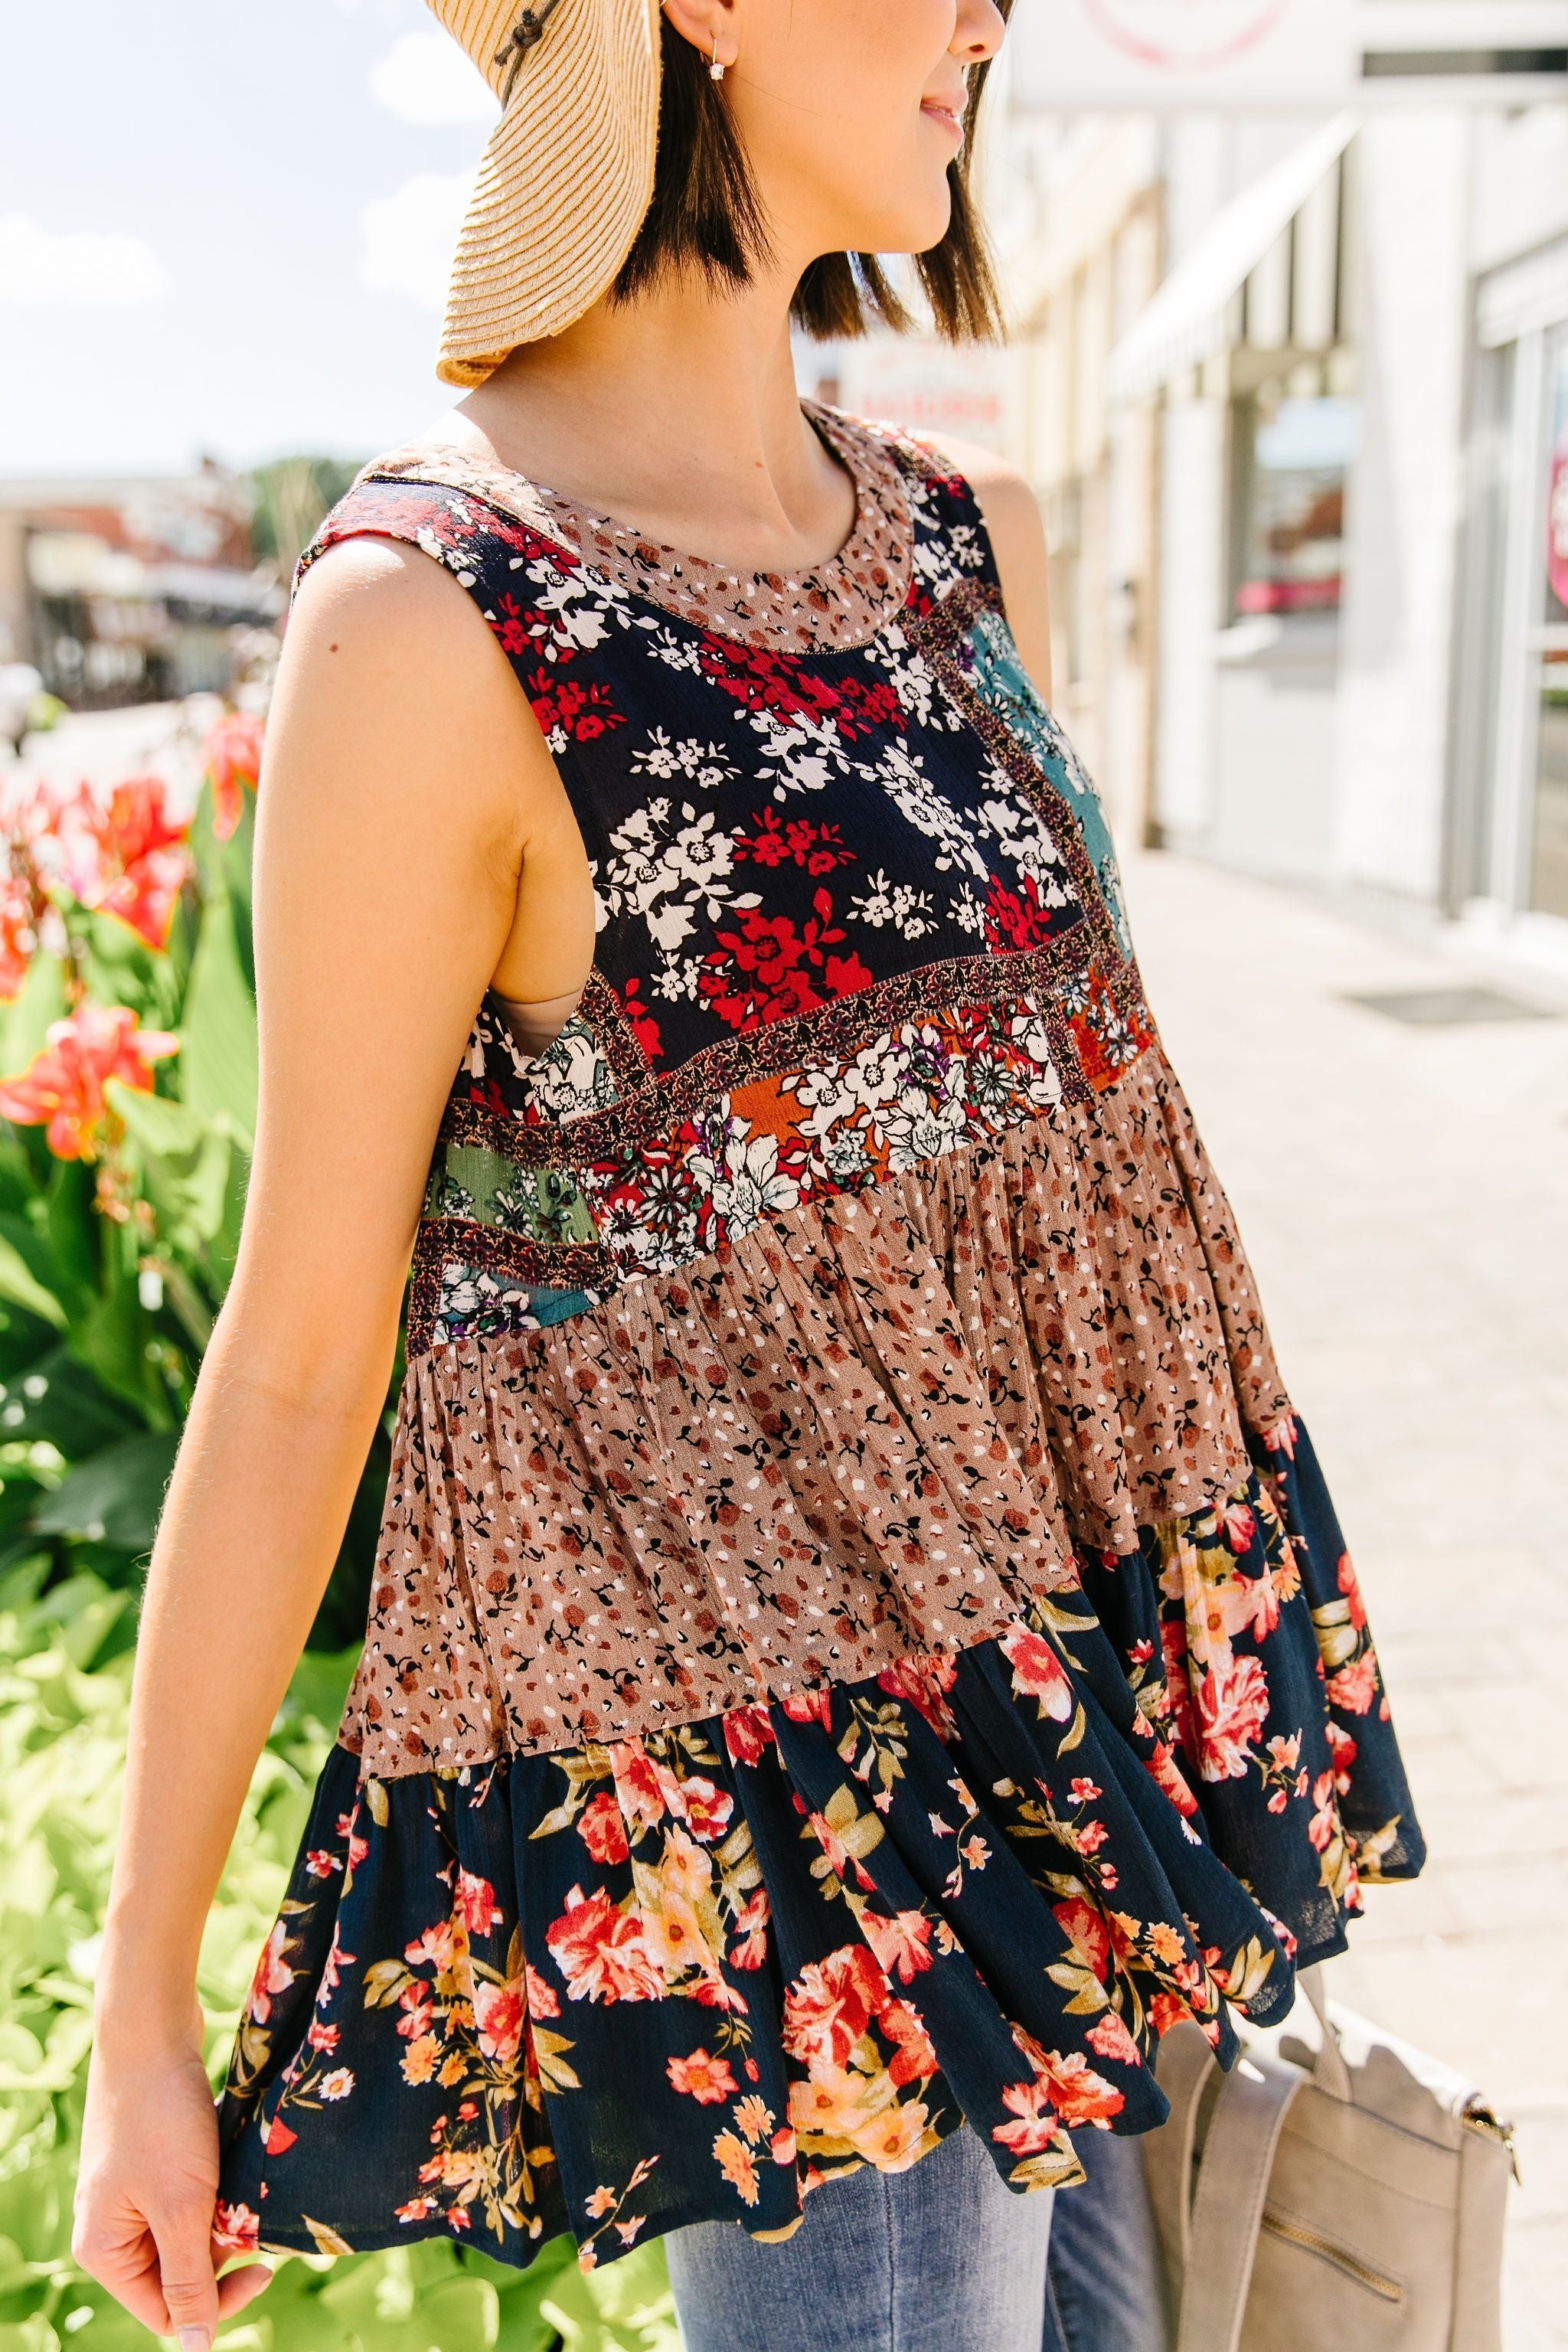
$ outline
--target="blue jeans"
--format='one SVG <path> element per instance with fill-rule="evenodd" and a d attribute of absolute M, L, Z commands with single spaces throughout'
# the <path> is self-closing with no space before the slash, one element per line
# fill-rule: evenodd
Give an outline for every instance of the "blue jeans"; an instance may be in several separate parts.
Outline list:
<path fill-rule="evenodd" d="M 670 2232 L 664 2241 L 687 2352 L 1165 2352 L 1157 2251 L 1137 2143 L 1088 2131 L 1074 2138 L 1089 2179 L 1074 2189 L 1018 2195 L 1005 2188 L 988 2153 L 965 2126 L 906 2171 L 884 2175 L 867 2165 L 811 2192 L 802 2227 L 783 2243 L 758 2243 L 732 2222 L 705 2222 Z"/>
<path fill-rule="evenodd" d="M 1086 2183 L 1061 2192 L 1056 2200 L 1050 2239 L 1047 2303 L 1041 2352 L 1165 2352 L 1170 2339 L 1162 2256 L 1144 2171 L 1142 2138 L 1079 2129 L 1072 2142 L 1087 2174 Z"/>

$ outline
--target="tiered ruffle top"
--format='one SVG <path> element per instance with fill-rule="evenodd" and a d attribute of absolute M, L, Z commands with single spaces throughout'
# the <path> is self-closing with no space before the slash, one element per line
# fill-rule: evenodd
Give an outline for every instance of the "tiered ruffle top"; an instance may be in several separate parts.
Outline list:
<path fill-rule="evenodd" d="M 728 2215 L 763 2237 L 793 2231 L 815 2184 L 858 2163 L 902 2168 L 967 2117 L 1014 2188 L 1076 2182 L 1075 2130 L 1145 2131 L 1163 2116 L 1153 2042 L 1190 2015 L 1230 2063 L 1233 2006 L 1266 2022 L 1289 2003 L 1293 1967 L 1340 1950 L 1363 1881 L 1413 1876 L 1423 1854 L 1356 1580 L 1305 1433 L 1281 1382 L 1240 1240 L 1142 994 L 1106 824 L 1091 784 L 1017 657 L 979 508 L 967 484 L 922 445 L 813 404 L 806 411 L 857 480 L 857 524 L 839 557 L 803 578 L 742 576 L 692 560 L 459 451 L 395 451 L 365 467 L 300 559 L 364 531 L 415 543 L 468 591 L 540 719 L 593 864 L 599 927 L 588 988 L 556 1041 L 531 1056 L 487 994 L 449 1094 L 413 1256 L 403 1386 L 363 1658 L 236 2043 L 223 2107 L 219 2233 L 228 2244 L 359 2250 L 447 2232 L 516 2263 L 565 2229 L 589 2264 L 685 2222 Z"/>

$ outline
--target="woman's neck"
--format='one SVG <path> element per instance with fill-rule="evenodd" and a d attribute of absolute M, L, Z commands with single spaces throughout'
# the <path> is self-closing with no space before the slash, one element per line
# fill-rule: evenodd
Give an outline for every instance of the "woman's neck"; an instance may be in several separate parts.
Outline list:
<path fill-rule="evenodd" d="M 443 422 L 485 443 L 502 464 L 662 541 L 743 571 L 799 572 L 832 556 L 848 537 L 856 512 L 853 483 L 801 414 L 790 340 L 787 288 L 775 272 L 736 292 L 716 296 L 700 280 L 677 280 L 630 304 L 602 302 L 559 337 L 519 348 Z"/>

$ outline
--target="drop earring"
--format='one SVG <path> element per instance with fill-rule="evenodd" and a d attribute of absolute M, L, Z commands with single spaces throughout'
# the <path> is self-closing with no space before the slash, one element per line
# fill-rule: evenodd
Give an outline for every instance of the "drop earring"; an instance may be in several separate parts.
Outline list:
<path fill-rule="evenodd" d="M 710 78 L 716 82 L 724 79 L 725 66 L 717 57 L 717 37 L 715 29 L 712 38 L 712 51 L 708 68 Z"/>

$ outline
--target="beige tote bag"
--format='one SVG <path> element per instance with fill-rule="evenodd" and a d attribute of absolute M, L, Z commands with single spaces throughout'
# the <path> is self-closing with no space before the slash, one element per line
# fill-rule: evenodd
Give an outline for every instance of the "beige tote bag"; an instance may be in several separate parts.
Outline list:
<path fill-rule="evenodd" d="M 1317 2053 L 1289 2039 L 1277 2052 L 1253 2038 L 1229 2074 L 1222 2074 L 1201 2031 L 1189 2021 L 1169 2031 L 1159 2046 L 1157 2076 L 1173 2106 L 1169 2121 L 1144 2138 L 1145 2160 L 1178 2323 L 1175 2352 L 1500 2352 L 1500 2273 L 1506 2190 L 1514 2169 L 1510 2127 L 1498 2123 L 1471 2086 L 1439 2063 L 1325 1999 L 1320 1966 L 1300 1973 L 1321 2028 Z"/>

